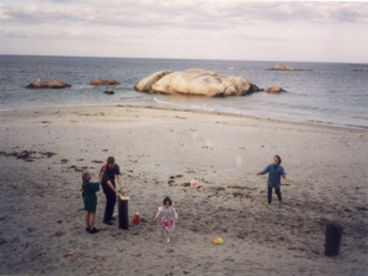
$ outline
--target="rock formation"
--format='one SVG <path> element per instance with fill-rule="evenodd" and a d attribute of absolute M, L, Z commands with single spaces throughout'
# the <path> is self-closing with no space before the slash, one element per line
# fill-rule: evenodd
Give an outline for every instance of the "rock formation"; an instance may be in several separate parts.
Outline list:
<path fill-rule="evenodd" d="M 313 71 L 310 69 L 305 69 L 293 67 L 288 66 L 286 65 L 278 64 L 276 65 L 272 68 L 269 70 L 284 71 Z"/>
<path fill-rule="evenodd" d="M 232 76 L 223 76 L 219 75 L 215 72 L 208 71 L 200 69 L 189 69 L 185 71 L 159 71 L 143 79 L 135 85 L 135 89 L 140 92 L 175 95 L 179 94 L 182 95 L 190 95 L 212 97 L 239 96 L 249 94 L 254 92 L 261 91 L 258 87 L 242 77 Z"/>
<path fill-rule="evenodd" d="M 266 89 L 266 93 L 273 94 L 279 94 L 285 92 L 287 92 L 282 88 L 277 86 L 274 86 L 270 87 Z"/>
<path fill-rule="evenodd" d="M 112 95 L 116 93 L 111 89 L 108 89 L 103 92 L 108 95 Z"/>
<path fill-rule="evenodd" d="M 119 85 L 120 83 L 115 80 L 94 80 L 90 82 L 90 85 L 96 86 L 113 85 Z"/>
<path fill-rule="evenodd" d="M 35 81 L 25 87 L 28 88 L 35 89 L 48 88 L 57 89 L 71 87 L 71 85 L 67 83 L 62 82 L 57 80 L 47 80 L 43 81 Z"/>

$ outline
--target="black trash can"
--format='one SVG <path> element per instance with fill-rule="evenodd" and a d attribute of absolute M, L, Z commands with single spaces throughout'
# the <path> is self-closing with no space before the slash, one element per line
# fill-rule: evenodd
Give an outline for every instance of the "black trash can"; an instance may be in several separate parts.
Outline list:
<path fill-rule="evenodd" d="M 125 229 L 125 230 L 129 229 L 129 218 L 128 207 L 129 197 L 125 196 L 119 196 L 118 199 L 118 209 L 119 223 L 118 225 L 120 229 Z"/>
<path fill-rule="evenodd" d="M 339 252 L 341 240 L 343 229 L 343 227 L 339 225 L 334 223 L 331 223 L 326 225 L 326 231 L 325 248 L 325 252 L 324 252 L 326 256 L 334 256 L 339 254 Z"/>

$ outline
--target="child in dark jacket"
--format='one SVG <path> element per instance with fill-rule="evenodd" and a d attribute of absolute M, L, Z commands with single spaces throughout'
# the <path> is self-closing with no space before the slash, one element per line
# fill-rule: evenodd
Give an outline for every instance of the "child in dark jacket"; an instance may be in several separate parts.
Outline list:
<path fill-rule="evenodd" d="M 86 231 L 92 234 L 96 233 L 100 230 L 97 230 L 94 226 L 96 213 L 97 199 L 96 192 L 99 191 L 99 183 L 97 182 L 91 182 L 91 174 L 88 172 L 84 172 L 82 175 L 82 193 L 84 205 L 84 209 L 86 210 L 85 221 L 86 219 Z"/>

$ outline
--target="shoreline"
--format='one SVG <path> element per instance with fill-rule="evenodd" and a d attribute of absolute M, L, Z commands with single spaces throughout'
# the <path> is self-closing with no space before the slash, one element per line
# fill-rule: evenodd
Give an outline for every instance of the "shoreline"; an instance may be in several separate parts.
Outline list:
<path fill-rule="evenodd" d="M 154 102 L 146 103 L 142 101 L 132 101 L 131 103 L 121 104 L 112 103 L 110 104 L 104 104 L 96 103 L 98 104 L 79 105 L 61 106 L 32 108 L 26 109 L 20 109 L 0 110 L 0 115 L 3 114 L 17 112 L 25 112 L 50 111 L 55 109 L 66 110 L 71 110 L 80 108 L 83 109 L 92 107 L 95 108 L 122 107 L 132 108 L 153 109 L 160 110 L 184 112 L 189 112 L 201 114 L 216 115 L 238 118 L 258 120 L 288 124 L 299 125 L 314 126 L 323 128 L 340 129 L 351 131 L 365 132 L 368 131 L 368 126 L 356 125 L 341 125 L 335 124 L 331 122 L 327 122 L 310 120 L 303 121 L 293 120 L 287 120 L 277 119 L 266 117 L 256 116 L 245 114 L 241 114 L 229 112 L 191 108 L 182 107 L 172 104 L 158 103 Z"/>

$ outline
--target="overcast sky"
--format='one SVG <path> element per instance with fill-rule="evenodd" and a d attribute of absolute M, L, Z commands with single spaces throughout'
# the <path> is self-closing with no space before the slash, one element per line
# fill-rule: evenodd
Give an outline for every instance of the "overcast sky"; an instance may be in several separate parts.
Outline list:
<path fill-rule="evenodd" d="M 0 0 L 0 54 L 70 55 L 75 56 L 149 57 L 254 60 L 315 61 L 352 62 L 368 62 L 368 2 L 351 2 L 259 1 L 229 0 L 113 0 L 105 1 L 85 0 Z"/>

